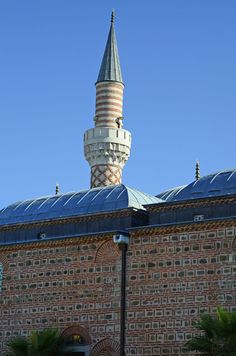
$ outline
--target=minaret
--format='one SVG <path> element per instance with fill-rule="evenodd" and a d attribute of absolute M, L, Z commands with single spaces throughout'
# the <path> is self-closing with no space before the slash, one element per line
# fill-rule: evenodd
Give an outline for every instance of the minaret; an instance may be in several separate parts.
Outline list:
<path fill-rule="evenodd" d="M 123 123 L 123 92 L 124 86 L 121 71 L 117 46 L 114 25 L 114 12 L 112 12 L 110 29 L 101 66 L 96 84 L 96 111 L 94 119 L 95 127 L 86 131 L 84 135 L 84 151 L 85 157 L 91 168 L 91 188 L 104 186 L 121 184 L 122 174 L 122 170 L 130 155 L 131 139 L 131 135 L 129 131 L 122 129 Z"/>

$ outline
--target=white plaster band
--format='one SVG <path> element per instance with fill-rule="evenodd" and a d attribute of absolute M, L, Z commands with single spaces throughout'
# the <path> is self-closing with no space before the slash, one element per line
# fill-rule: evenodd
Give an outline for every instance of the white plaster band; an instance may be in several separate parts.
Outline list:
<path fill-rule="evenodd" d="M 105 102 L 112 103 L 120 105 L 124 106 L 123 105 L 123 100 L 112 97 L 103 97 L 96 100 L 96 105 L 99 104 L 101 104 Z"/>
<path fill-rule="evenodd" d="M 96 107 L 107 106 L 113 106 L 117 108 L 117 107 L 120 108 L 118 107 L 122 108 L 123 106 L 121 102 L 107 101 L 102 101 L 97 103 L 96 102 Z"/>
<path fill-rule="evenodd" d="M 96 96 L 96 101 L 107 100 L 114 100 L 118 101 L 123 102 L 123 96 L 120 96 L 120 97 L 116 95 L 112 94 L 113 95 L 105 94 L 107 95 L 102 94 L 101 96 Z"/>
<path fill-rule="evenodd" d="M 105 93 L 115 94 L 123 96 L 123 91 L 116 88 L 106 88 L 106 90 L 104 89 L 98 90 L 96 91 L 96 95 L 105 94 L 103 93 L 107 94 Z"/>
<path fill-rule="evenodd" d="M 104 90 L 111 90 L 118 91 L 122 93 L 123 93 L 124 89 L 122 87 L 118 87 L 110 84 L 109 85 L 100 87 L 96 87 L 96 92 L 98 92 Z"/>
<path fill-rule="evenodd" d="M 100 82 L 96 84 L 96 89 L 101 88 L 107 87 L 111 87 L 118 88 L 123 90 L 124 89 L 124 85 L 121 83 L 108 81 L 106 82 Z"/>
<path fill-rule="evenodd" d="M 113 119 L 113 121 L 109 120 L 100 120 L 102 121 L 98 121 L 96 124 L 96 127 L 106 127 L 113 128 L 117 128 L 117 124 L 114 121 Z"/>
<path fill-rule="evenodd" d="M 118 99 L 121 98 L 123 99 L 123 94 L 120 93 L 116 91 L 106 91 L 102 90 L 102 91 L 96 93 L 96 98 L 100 98 L 102 96 L 117 96 Z"/>
<path fill-rule="evenodd" d="M 97 117 L 96 121 L 98 121 L 103 118 L 107 119 L 108 117 L 110 120 L 114 120 L 120 117 L 121 117 L 122 113 L 118 111 L 96 111 L 96 115 Z"/>
<path fill-rule="evenodd" d="M 106 114 L 111 113 L 112 116 L 112 113 L 119 113 L 121 117 L 122 113 L 122 109 L 118 108 L 116 108 L 109 106 L 104 106 L 106 107 L 97 108 L 96 110 L 96 114 L 97 114 L 101 115 L 102 113 Z"/>
<path fill-rule="evenodd" d="M 104 106 L 98 107 L 96 109 L 96 113 L 101 113 L 103 112 L 105 113 L 112 112 L 110 113 L 117 112 L 121 114 L 122 114 L 122 108 L 112 106 L 106 105 L 108 106 Z"/>
<path fill-rule="evenodd" d="M 95 128 L 87 130 L 85 133 L 84 138 L 84 142 L 87 146 L 87 144 L 97 143 L 112 142 L 122 144 L 130 147 L 131 145 L 131 134 L 129 131 L 122 129 L 101 127 L 95 127 Z"/>
<path fill-rule="evenodd" d="M 118 114 L 113 112 L 112 114 L 110 113 L 104 112 L 106 113 L 100 113 L 99 115 L 95 115 L 97 116 L 96 121 L 98 121 L 102 119 L 103 118 L 107 119 L 108 118 L 110 120 L 114 120 L 119 117 L 121 117 L 116 115 Z"/>
<path fill-rule="evenodd" d="M 102 122 L 106 123 L 110 123 L 113 124 L 116 129 L 117 129 L 117 122 L 116 124 L 115 119 L 113 116 L 111 119 L 110 115 L 109 115 L 102 117 L 103 116 L 99 116 L 96 121 L 96 123 L 101 125 Z"/>

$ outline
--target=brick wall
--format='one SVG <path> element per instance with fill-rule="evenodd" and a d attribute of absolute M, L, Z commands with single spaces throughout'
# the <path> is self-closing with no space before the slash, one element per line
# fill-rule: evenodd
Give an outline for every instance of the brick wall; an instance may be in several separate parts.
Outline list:
<path fill-rule="evenodd" d="M 194 334 L 193 323 L 201 312 L 214 313 L 218 305 L 224 306 L 229 310 L 236 308 L 235 291 L 236 281 L 235 250 L 233 242 L 235 235 L 235 227 L 213 230 L 166 234 L 158 234 L 153 230 L 146 234 L 141 230 L 131 236 L 127 259 L 127 355 L 182 355 L 181 346 Z M 3 266 L 3 280 L 0 301 L 0 346 L 3 351 L 7 339 L 19 335 L 28 335 L 31 330 L 53 327 L 57 327 L 62 331 L 72 326 L 80 326 L 91 336 L 91 350 L 94 346 L 98 351 L 93 352 L 93 356 L 105 354 L 104 348 L 96 346 L 105 339 L 118 345 L 119 339 L 120 260 L 120 253 L 109 235 L 99 238 L 87 240 L 83 238 L 21 245 L 1 250 L 0 261 Z"/>
<path fill-rule="evenodd" d="M 132 238 L 129 253 L 128 278 L 128 340 L 127 354 L 152 355 L 181 355 L 181 346 L 194 334 L 193 324 L 201 312 L 214 313 L 217 306 L 221 305 L 230 310 L 236 308 L 235 290 L 236 284 L 235 278 L 236 274 L 235 257 L 232 250 L 232 244 L 235 234 L 234 228 L 227 228 L 214 231 L 205 231 L 157 236 L 153 234 L 148 236 L 136 236 Z"/>
<path fill-rule="evenodd" d="M 27 335 L 33 329 L 41 329 L 49 327 L 57 327 L 62 331 L 71 325 L 80 325 L 87 329 L 92 337 L 93 344 L 106 337 L 113 337 L 118 330 L 119 320 L 119 273 L 120 269 L 119 254 L 111 239 L 88 243 L 81 239 L 67 245 L 66 241 L 48 246 L 44 244 L 22 246 L 13 251 L 9 250 L 5 254 L 7 260 L 6 267 L 3 272 L 4 277 L 1 295 L 0 306 L 1 317 L 0 336 L 1 347 L 4 348 L 4 342 L 7 338 L 19 335 Z M 113 249 L 111 251 L 111 241 Z"/>

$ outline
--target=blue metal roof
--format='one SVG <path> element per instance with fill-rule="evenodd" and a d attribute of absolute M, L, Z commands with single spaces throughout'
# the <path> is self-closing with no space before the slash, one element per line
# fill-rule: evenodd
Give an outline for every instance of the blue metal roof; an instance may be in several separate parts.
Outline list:
<path fill-rule="evenodd" d="M 230 170 L 226 170 L 205 176 L 193 182 L 188 185 L 171 189 L 156 196 L 166 201 L 171 202 L 187 200 L 203 198 L 230 195 L 236 194 L 236 169 L 232 169 Z"/>
<path fill-rule="evenodd" d="M 177 193 L 179 193 L 182 189 L 186 187 L 186 185 L 183 186 L 175 187 L 171 189 L 168 189 L 168 190 L 161 193 L 157 195 L 158 198 L 163 200 L 166 201 L 171 201 L 172 197 L 177 195 Z"/>
<path fill-rule="evenodd" d="M 117 45 L 114 24 L 114 13 L 112 13 L 112 18 L 111 25 L 107 41 L 105 50 L 100 69 L 99 74 L 97 80 L 97 82 L 108 81 L 115 81 L 123 83 L 121 70 L 119 58 Z"/>
<path fill-rule="evenodd" d="M 5 208 L 0 211 L 0 225 L 6 225 L 10 224 L 49 220 L 66 217 L 79 216 L 103 212 L 109 212 L 132 207 L 138 209 L 145 209 L 144 204 L 149 204 L 162 202 L 161 200 L 153 196 L 125 186 L 122 184 L 120 185 L 110 186 L 99 188 L 64 194 L 45 197 L 17 202 Z"/>

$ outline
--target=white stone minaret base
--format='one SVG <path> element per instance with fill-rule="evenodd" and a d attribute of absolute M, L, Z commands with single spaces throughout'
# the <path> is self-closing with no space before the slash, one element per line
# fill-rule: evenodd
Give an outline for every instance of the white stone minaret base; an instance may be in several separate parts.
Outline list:
<path fill-rule="evenodd" d="M 131 135 L 129 131 L 123 129 L 119 129 L 102 127 L 95 127 L 95 128 L 87 130 L 84 135 L 84 151 L 85 157 L 91 168 L 91 188 L 112 185 L 121 184 L 122 170 L 130 155 Z"/>

